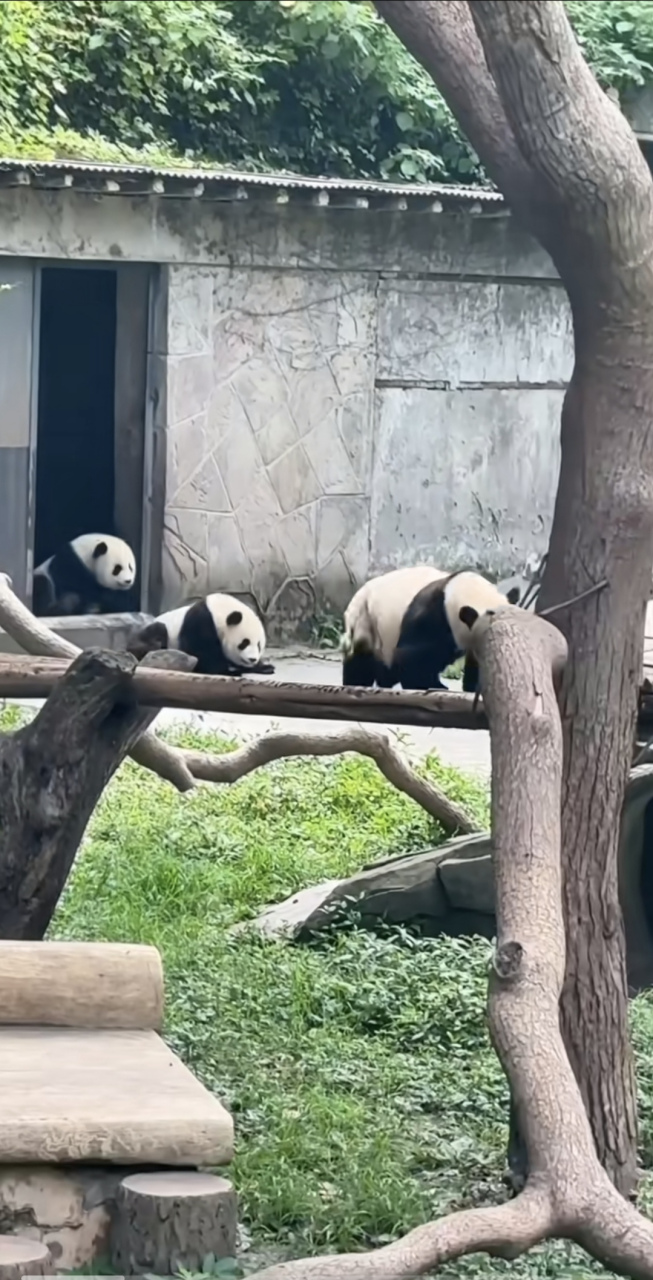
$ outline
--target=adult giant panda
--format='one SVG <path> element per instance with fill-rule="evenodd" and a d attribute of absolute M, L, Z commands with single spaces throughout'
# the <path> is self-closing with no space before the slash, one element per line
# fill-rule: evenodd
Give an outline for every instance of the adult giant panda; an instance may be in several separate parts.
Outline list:
<path fill-rule="evenodd" d="M 418 565 L 396 569 L 368 580 L 353 596 L 344 614 L 344 632 L 341 642 L 343 653 L 342 676 L 343 685 L 369 687 L 375 684 L 383 688 L 390 688 L 400 680 L 393 663 L 403 620 L 409 606 L 420 590 L 447 577 L 446 572 L 429 565 Z M 436 683 L 427 687 L 442 687 L 437 670 L 434 675 Z"/>
<path fill-rule="evenodd" d="M 80 535 L 65 544 L 34 570 L 33 609 L 37 616 L 88 614 L 115 611 L 118 607 L 119 596 L 133 587 L 136 577 L 136 559 L 129 545 L 119 537 L 103 533 Z"/>
<path fill-rule="evenodd" d="M 272 664 L 261 661 L 267 640 L 263 624 L 254 610 L 233 596 L 223 593 L 212 593 L 201 599 L 164 613 L 135 633 L 126 648 L 140 660 L 151 651 L 165 649 L 176 649 L 195 657 L 198 661 L 193 674 L 239 676 L 246 672 L 256 674 L 274 674 L 276 668 Z"/>
<path fill-rule="evenodd" d="M 518 606 L 520 594 L 519 587 L 514 587 L 505 594 L 496 585 L 474 571 L 458 571 L 426 584 L 415 595 L 404 614 L 393 659 L 393 669 L 398 672 L 403 687 L 421 689 L 443 687 L 433 682 L 433 673 L 439 674 L 464 653 L 463 691 L 476 692 L 478 685 L 478 665 L 471 651 L 471 630 L 480 615 Z"/>

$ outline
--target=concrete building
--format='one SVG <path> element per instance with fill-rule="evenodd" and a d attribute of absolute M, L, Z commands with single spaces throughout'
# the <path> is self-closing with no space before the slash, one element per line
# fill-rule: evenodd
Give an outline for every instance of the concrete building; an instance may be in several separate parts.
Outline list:
<path fill-rule="evenodd" d="M 0 564 L 29 603 L 33 567 L 67 537 L 117 524 L 139 555 L 141 582 L 128 607 L 155 612 L 212 588 L 251 596 L 267 616 L 273 637 L 318 610 L 342 607 L 369 573 L 429 558 L 446 567 L 474 565 L 503 577 L 546 548 L 559 466 L 559 410 L 573 355 L 567 299 L 548 257 L 515 227 L 497 194 L 456 188 L 79 164 L 0 162 L 0 287 L 0 373 Z"/>

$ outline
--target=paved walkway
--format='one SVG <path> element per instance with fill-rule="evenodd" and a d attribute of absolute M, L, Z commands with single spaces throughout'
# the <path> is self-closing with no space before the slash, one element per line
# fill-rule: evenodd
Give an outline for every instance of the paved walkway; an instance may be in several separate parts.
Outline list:
<path fill-rule="evenodd" d="M 396 726 L 385 727 L 410 754 L 420 756 L 436 750 L 444 763 L 483 778 L 490 777 L 490 744 L 488 731 Z M 156 725 L 161 726 L 184 722 L 203 726 L 243 740 L 258 736 L 272 729 L 291 727 L 296 730 L 310 730 L 337 734 L 341 727 L 337 722 L 306 719 L 279 720 L 261 716 L 170 711 L 160 712 Z M 276 666 L 275 680 L 320 685 L 340 684 L 340 657 L 332 652 L 271 651 L 270 659 Z"/>

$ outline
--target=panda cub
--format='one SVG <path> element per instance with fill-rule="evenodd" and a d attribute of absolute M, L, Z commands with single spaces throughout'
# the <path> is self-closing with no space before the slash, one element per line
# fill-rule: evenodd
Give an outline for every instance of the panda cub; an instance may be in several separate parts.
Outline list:
<path fill-rule="evenodd" d="M 192 674 L 241 676 L 246 672 L 256 674 L 274 674 L 276 668 L 272 664 L 261 661 L 267 640 L 263 624 L 252 608 L 230 595 L 223 593 L 212 593 L 199 600 L 164 613 L 134 634 L 126 648 L 140 660 L 152 650 L 176 649 L 195 657 L 198 662 Z"/>
<path fill-rule="evenodd" d="M 376 684 L 381 688 L 391 688 L 401 680 L 394 664 L 394 655 L 398 643 L 402 622 L 411 603 L 421 589 L 448 576 L 445 572 L 428 565 L 418 565 L 396 569 L 368 580 L 353 596 L 344 614 L 344 634 L 341 641 L 343 653 L 342 677 L 343 685 L 369 687 Z M 428 687 L 443 687 L 439 681 L 439 670 L 433 669 Z"/>
<path fill-rule="evenodd" d="M 136 559 L 130 547 L 123 539 L 107 534 L 83 534 L 66 543 L 53 555 L 39 565 L 34 572 L 33 595 L 33 611 L 38 616 L 68 615 L 112 612 L 119 608 L 119 596 L 133 587 L 136 577 Z"/>
<path fill-rule="evenodd" d="M 517 608 L 520 596 L 519 587 L 513 587 L 506 594 L 480 574 L 472 571 L 458 571 L 425 585 L 413 598 L 403 617 L 393 663 L 404 688 L 421 689 L 443 687 L 440 682 L 431 684 L 434 673 L 439 674 L 464 654 L 463 691 L 476 693 L 478 686 L 478 665 L 471 651 L 471 631 L 479 616 L 507 608 Z"/>

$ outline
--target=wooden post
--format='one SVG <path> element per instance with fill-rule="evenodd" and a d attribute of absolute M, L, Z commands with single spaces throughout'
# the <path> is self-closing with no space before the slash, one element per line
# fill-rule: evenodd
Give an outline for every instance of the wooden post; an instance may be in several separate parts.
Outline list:
<path fill-rule="evenodd" d="M 23 1277 L 55 1275 L 55 1269 L 52 1257 L 47 1246 L 40 1242 L 23 1236 L 4 1234 L 0 1236 L 0 1280 L 23 1280 Z"/>
<path fill-rule="evenodd" d="M 208 1173 L 180 1170 L 134 1174 L 124 1179 L 117 1189 L 115 1218 L 111 1239 L 111 1262 L 116 1272 L 125 1275 L 150 1274 L 172 1276 L 183 1270 L 200 1272 L 207 1254 L 217 1259 L 235 1257 L 237 1228 L 237 1200 L 231 1182 Z"/>

